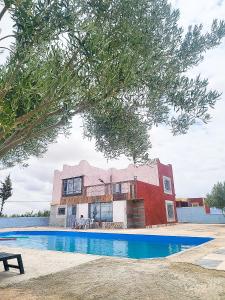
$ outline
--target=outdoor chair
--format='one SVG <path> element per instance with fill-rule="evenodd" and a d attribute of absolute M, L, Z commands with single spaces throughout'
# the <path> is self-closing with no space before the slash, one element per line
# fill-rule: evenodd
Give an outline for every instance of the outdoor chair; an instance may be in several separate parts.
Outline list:
<path fill-rule="evenodd" d="M 19 269 L 20 273 L 20 274 L 24 274 L 24 270 L 23 263 L 22 259 L 21 254 L 14 254 L 2 252 L 0 252 L 0 261 L 2 261 L 4 266 L 4 270 L 7 271 L 9 271 L 9 268 L 12 268 Z M 8 261 L 8 260 L 12 260 L 10 259 L 17 259 L 17 261 L 18 265 L 9 264 Z"/>
<path fill-rule="evenodd" d="M 90 220 L 88 217 L 87 219 L 83 218 L 77 218 L 74 223 L 74 224 L 73 228 L 80 229 L 86 229 L 90 228 Z"/>

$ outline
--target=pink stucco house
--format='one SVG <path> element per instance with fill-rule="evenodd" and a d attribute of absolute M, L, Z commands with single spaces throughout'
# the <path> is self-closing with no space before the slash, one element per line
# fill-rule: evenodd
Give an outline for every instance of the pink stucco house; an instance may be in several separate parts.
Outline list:
<path fill-rule="evenodd" d="M 50 225 L 57 226 L 70 227 L 73 219 L 79 218 L 82 214 L 84 218 L 89 218 L 101 223 L 103 227 L 110 228 L 114 227 L 119 228 L 142 227 L 163 224 L 173 223 L 177 221 L 176 213 L 175 196 L 172 167 L 171 165 L 164 165 L 157 159 L 150 165 L 135 166 L 131 164 L 125 169 L 116 169 L 112 168 L 107 170 L 102 169 L 92 166 L 86 161 L 81 161 L 78 165 L 74 166 L 64 165 L 62 171 L 55 170 L 54 175 L 53 190 L 51 208 Z"/>

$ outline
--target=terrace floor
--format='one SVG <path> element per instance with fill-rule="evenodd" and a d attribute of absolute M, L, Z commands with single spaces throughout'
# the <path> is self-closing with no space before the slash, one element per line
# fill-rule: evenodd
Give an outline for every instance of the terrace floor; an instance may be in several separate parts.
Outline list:
<path fill-rule="evenodd" d="M 4 268 L 0 265 L 0 300 L 7 300 L 16 298 L 25 300 L 34 299 L 99 299 L 172 299 L 176 298 L 183 299 L 225 299 L 225 225 L 178 224 L 171 226 L 147 229 L 103 230 L 106 232 L 170 235 L 207 236 L 215 239 L 200 246 L 176 254 L 164 259 L 144 260 L 136 260 L 106 257 L 82 254 L 39 250 L 0 247 L 0 251 L 17 252 L 22 254 L 26 273 L 19 276 L 17 271 L 7 272 L 1 272 Z M 55 230 L 60 228 L 29 228 L 29 230 Z M 8 228 L 0 231 L 9 231 Z"/>

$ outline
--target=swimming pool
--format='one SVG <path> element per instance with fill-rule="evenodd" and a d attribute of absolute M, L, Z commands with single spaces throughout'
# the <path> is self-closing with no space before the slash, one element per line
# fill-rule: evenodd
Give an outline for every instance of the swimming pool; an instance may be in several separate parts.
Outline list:
<path fill-rule="evenodd" d="M 129 234 L 83 232 L 58 231 L 13 231 L 9 232 L 0 233 L 0 237 L 15 237 L 17 240 L 4 241 L 0 241 L 0 247 L 3 246 L 17 247 L 37 249 L 84 253 L 97 255 L 122 257 L 139 259 L 163 257 L 200 245 L 213 239 L 212 238 L 198 237 L 170 236 L 149 235 Z"/>

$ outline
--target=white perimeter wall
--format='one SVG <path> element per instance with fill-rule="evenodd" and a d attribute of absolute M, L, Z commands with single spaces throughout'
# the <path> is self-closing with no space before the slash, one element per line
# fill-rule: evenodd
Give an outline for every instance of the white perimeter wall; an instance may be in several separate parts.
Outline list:
<path fill-rule="evenodd" d="M 127 226 L 127 216 L 126 211 L 127 207 L 126 200 L 122 201 L 113 201 L 113 222 L 123 222 L 126 229 Z"/>
<path fill-rule="evenodd" d="M 225 216 L 221 215 L 217 214 L 219 215 L 207 214 L 205 211 L 204 207 L 182 207 L 180 208 L 176 208 L 177 212 L 178 222 L 183 223 L 191 223 L 210 224 L 225 224 Z"/>
<path fill-rule="evenodd" d="M 19 227 L 28 227 L 39 226 L 37 227 L 44 226 L 49 226 L 49 217 L 1 217 L 0 220 L 0 228 L 4 228 Z"/>

